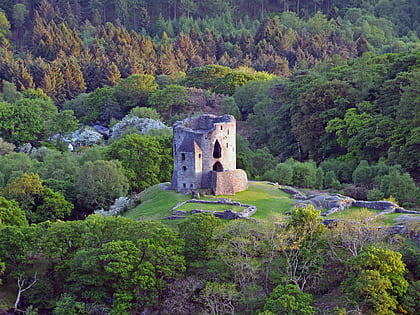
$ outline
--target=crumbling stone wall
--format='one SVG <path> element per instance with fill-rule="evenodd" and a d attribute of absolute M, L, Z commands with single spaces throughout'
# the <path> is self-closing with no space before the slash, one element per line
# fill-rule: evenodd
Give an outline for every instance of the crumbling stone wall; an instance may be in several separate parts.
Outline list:
<path fill-rule="evenodd" d="M 236 193 L 247 189 L 247 176 L 245 171 L 241 169 L 234 170 L 221 172 L 212 172 L 213 178 L 212 177 L 213 182 L 212 187 L 213 187 L 214 195 L 232 195 Z"/>
<path fill-rule="evenodd" d="M 199 190 L 205 188 L 211 188 L 215 194 L 231 194 L 246 189 L 247 185 L 246 172 L 236 172 L 236 121 L 234 117 L 230 115 L 219 116 L 211 115 L 202 115 L 197 117 L 188 118 L 182 121 L 178 121 L 173 125 L 174 137 L 173 147 L 174 151 L 174 170 L 172 178 L 171 188 L 183 193 L 187 193 Z"/>

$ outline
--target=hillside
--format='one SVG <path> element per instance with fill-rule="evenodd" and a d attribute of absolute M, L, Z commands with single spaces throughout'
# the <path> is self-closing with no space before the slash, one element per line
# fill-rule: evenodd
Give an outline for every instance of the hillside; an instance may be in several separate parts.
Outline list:
<path fill-rule="evenodd" d="M 256 315 L 290 314 L 331 315 L 357 314 L 418 315 L 420 306 L 420 207 L 420 0 L 9 0 L 0 0 L 0 314 L 52 315 L 217 314 Z M 178 218 L 166 219 L 173 207 L 191 197 L 164 189 L 176 169 L 191 172 L 191 165 L 176 165 L 178 137 L 171 127 L 175 122 L 203 114 L 230 115 L 236 119 L 237 133 L 224 144 L 211 140 L 208 153 L 219 160 L 221 148 L 231 149 L 232 167 L 242 169 L 250 180 L 248 189 L 233 196 L 200 196 L 205 203 L 180 204 Z M 222 211 L 235 218 L 239 212 L 250 213 L 257 208 L 251 220 L 226 220 L 210 213 L 190 214 L 195 209 Z M 294 207 L 292 197 L 269 183 L 298 188 L 309 197 L 301 196 L 302 207 Z M 336 203 L 377 209 L 351 207 L 324 218 L 322 211 L 339 209 Z M 138 202 L 122 215 L 103 216 L 99 214 L 120 213 L 135 195 Z M 219 171 L 232 168 L 219 161 L 210 168 Z M 180 187 L 195 187 L 191 180 Z"/>

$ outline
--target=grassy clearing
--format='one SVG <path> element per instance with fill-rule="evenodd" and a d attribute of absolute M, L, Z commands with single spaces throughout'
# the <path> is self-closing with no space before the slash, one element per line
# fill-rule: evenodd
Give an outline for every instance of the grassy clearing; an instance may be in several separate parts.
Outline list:
<path fill-rule="evenodd" d="M 357 207 L 352 206 L 345 210 L 338 212 L 337 212 L 326 217 L 326 218 L 331 219 L 336 219 L 355 220 L 362 220 L 373 216 L 380 212 L 380 211 L 376 210 Z"/>
<path fill-rule="evenodd" d="M 392 213 L 390 214 L 384 215 L 379 219 L 381 223 L 387 226 L 392 226 L 396 224 L 397 223 L 396 218 L 404 214 L 402 213 Z"/>
<path fill-rule="evenodd" d="M 370 218 L 378 214 L 381 210 L 368 209 L 364 208 L 356 207 L 350 207 L 343 211 L 335 213 L 325 218 L 330 219 L 334 219 L 357 220 L 361 220 L 365 219 Z M 392 226 L 398 223 L 397 218 L 405 214 L 401 213 L 392 213 L 383 215 L 377 217 L 376 222 L 381 225 L 388 226 Z"/>
<path fill-rule="evenodd" d="M 249 188 L 245 191 L 238 193 L 233 196 L 217 196 L 217 198 L 225 198 L 245 204 L 250 204 L 257 207 L 257 212 L 252 216 L 259 219 L 268 219 L 271 215 L 278 214 L 283 214 L 290 209 L 294 201 L 290 195 L 271 185 L 266 182 L 249 182 Z M 172 190 L 164 190 L 158 184 L 148 189 L 144 195 L 141 204 L 134 208 L 127 211 L 124 216 L 134 219 L 147 220 L 162 220 L 170 226 L 178 224 L 173 221 L 164 220 L 164 218 L 170 214 L 169 210 L 174 207 L 177 203 L 190 199 L 191 195 L 185 195 L 179 194 Z M 189 211 L 196 208 L 207 210 L 223 211 L 227 209 L 231 209 L 235 211 L 242 211 L 243 207 L 238 207 L 222 204 L 218 205 L 214 204 L 200 204 L 188 203 L 179 208 L 179 210 Z M 205 196 L 201 199 L 212 200 L 216 199 L 212 196 Z"/>
<path fill-rule="evenodd" d="M 221 197 L 230 198 L 231 200 L 238 201 L 243 204 L 250 204 L 257 207 L 257 212 L 253 216 L 253 218 L 262 219 L 269 219 L 273 215 L 284 214 L 291 209 L 292 205 L 295 201 L 291 196 L 292 195 L 286 193 L 274 186 L 266 182 L 250 181 L 248 185 L 248 189 L 242 192 L 236 193 L 235 196 L 219 196 Z"/>
<path fill-rule="evenodd" d="M 170 214 L 169 210 L 174 207 L 178 203 L 190 199 L 191 195 L 184 195 L 176 193 L 174 190 L 165 190 L 161 188 L 160 184 L 158 184 L 149 188 L 142 199 L 141 204 L 136 207 L 131 209 L 124 213 L 124 216 L 134 219 L 147 220 L 161 220 Z"/>

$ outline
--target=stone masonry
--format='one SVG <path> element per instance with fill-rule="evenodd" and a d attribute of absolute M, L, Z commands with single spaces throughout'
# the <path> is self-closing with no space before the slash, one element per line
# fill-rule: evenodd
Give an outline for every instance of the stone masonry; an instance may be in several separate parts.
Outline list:
<path fill-rule="evenodd" d="M 170 188 L 182 193 L 189 193 L 203 189 L 211 189 L 214 195 L 231 195 L 247 188 L 247 176 L 244 170 L 236 169 L 236 121 L 234 117 L 230 115 L 219 116 L 211 115 L 202 115 L 200 116 L 186 119 L 182 121 L 175 122 L 173 126 L 174 136 L 173 144 L 174 158 L 174 169 Z"/>

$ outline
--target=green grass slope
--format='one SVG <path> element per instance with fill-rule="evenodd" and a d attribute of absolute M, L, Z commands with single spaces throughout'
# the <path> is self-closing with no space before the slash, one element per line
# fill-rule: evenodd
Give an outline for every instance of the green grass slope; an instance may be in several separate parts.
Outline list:
<path fill-rule="evenodd" d="M 237 201 L 243 204 L 250 204 L 257 207 L 257 211 L 252 217 L 259 219 L 267 219 L 272 215 L 279 214 L 283 214 L 291 208 L 294 201 L 289 194 L 282 191 L 276 187 L 266 182 L 260 182 L 250 181 L 248 189 L 234 195 L 213 197 L 211 196 L 203 196 L 203 199 L 210 200 L 220 198 L 227 198 L 233 201 Z M 184 195 L 176 193 L 174 190 L 168 190 L 162 189 L 163 183 L 149 188 L 143 195 L 140 205 L 125 212 L 124 216 L 134 219 L 145 220 L 162 220 L 171 213 L 168 211 L 178 203 L 190 199 L 192 195 Z M 208 205 L 188 204 L 179 208 L 179 210 L 189 211 L 196 208 L 210 210 L 223 211 L 229 208 L 239 212 L 240 208 L 224 205 Z"/>

